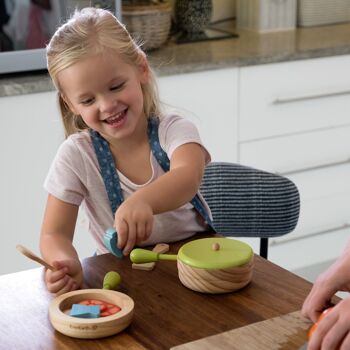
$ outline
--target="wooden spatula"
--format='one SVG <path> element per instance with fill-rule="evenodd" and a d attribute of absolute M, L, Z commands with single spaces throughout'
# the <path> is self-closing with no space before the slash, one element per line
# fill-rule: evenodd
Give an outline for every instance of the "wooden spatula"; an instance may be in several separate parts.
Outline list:
<path fill-rule="evenodd" d="M 56 270 L 53 266 L 49 264 L 41 258 L 28 249 L 23 246 L 19 244 L 16 247 L 17 250 L 24 255 L 30 259 L 37 262 L 42 265 L 46 268 L 52 270 L 52 271 L 56 271 Z"/>

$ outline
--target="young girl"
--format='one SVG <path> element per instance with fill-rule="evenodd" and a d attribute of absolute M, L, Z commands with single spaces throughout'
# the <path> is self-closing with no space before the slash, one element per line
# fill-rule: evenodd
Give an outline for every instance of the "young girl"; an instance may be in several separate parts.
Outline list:
<path fill-rule="evenodd" d="M 126 30 L 110 12 L 100 9 L 86 8 L 76 12 L 70 20 L 56 31 L 47 48 L 48 71 L 58 91 L 62 118 L 67 138 L 58 151 L 45 182 L 48 198 L 41 234 L 40 245 L 42 256 L 55 267 L 56 271 L 46 271 L 45 278 L 48 290 L 53 293 L 60 294 L 79 288 L 83 280 L 81 264 L 72 243 L 79 205 L 83 207 L 89 220 L 89 230 L 97 244 L 97 254 L 107 253 L 103 243 L 104 231 L 114 226 L 118 235 L 118 246 L 126 256 L 135 245 L 152 245 L 159 242 L 169 242 L 184 239 L 207 229 L 210 221 L 210 212 L 202 197 L 195 196 L 201 183 L 204 168 L 210 159 L 193 124 L 178 116 L 161 116 L 154 77 L 144 53 L 131 38 Z"/>

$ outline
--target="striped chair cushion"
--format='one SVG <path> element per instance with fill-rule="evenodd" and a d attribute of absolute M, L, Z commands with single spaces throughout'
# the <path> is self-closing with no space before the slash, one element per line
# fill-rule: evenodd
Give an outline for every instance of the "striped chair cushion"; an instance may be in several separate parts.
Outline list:
<path fill-rule="evenodd" d="M 206 168 L 202 184 L 200 189 L 212 212 L 214 225 L 218 233 L 228 236 L 253 237 L 270 237 L 279 236 L 292 232 L 298 222 L 300 207 L 300 199 L 298 190 L 294 183 L 285 177 L 238 164 L 219 162 L 212 162 Z"/>

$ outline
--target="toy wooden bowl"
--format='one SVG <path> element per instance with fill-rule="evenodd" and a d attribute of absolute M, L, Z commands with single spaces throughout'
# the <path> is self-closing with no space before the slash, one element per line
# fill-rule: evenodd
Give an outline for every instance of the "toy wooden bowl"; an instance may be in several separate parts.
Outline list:
<path fill-rule="evenodd" d="M 154 257 L 152 261 L 159 260 L 177 260 L 178 273 L 180 281 L 187 287 L 195 291 L 214 294 L 231 292 L 242 288 L 248 284 L 252 279 L 254 254 L 251 248 L 248 244 L 237 240 L 226 238 L 215 237 L 195 240 L 188 242 L 180 248 L 178 255 L 158 254 L 140 249 L 136 249 L 131 252 L 130 257 L 133 262 L 140 263 L 150 261 L 146 259 Z"/>
<path fill-rule="evenodd" d="M 58 331 L 64 334 L 72 337 L 89 339 L 105 337 L 118 333 L 127 327 L 132 321 L 134 306 L 133 300 L 125 294 L 111 290 L 101 289 L 87 289 L 69 292 L 55 298 L 51 303 L 49 309 L 49 318 L 54 328 Z M 117 313 L 109 316 L 97 318 L 81 318 L 69 316 L 69 312 L 73 304 L 75 304 L 87 299 L 96 299 L 119 306 L 122 309 Z"/>

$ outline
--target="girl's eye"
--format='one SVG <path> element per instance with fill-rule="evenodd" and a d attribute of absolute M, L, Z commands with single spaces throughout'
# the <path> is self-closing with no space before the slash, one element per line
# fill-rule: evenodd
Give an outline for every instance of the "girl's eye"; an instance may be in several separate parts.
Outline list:
<path fill-rule="evenodd" d="M 115 91 L 115 90 L 119 90 L 123 87 L 125 83 L 124 82 L 118 85 L 112 86 L 110 89 L 110 90 Z"/>
<path fill-rule="evenodd" d="M 92 97 L 91 99 L 87 99 L 80 102 L 80 103 L 84 105 L 88 105 L 92 103 L 93 101 Z"/>

